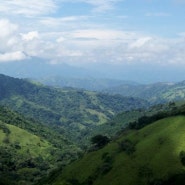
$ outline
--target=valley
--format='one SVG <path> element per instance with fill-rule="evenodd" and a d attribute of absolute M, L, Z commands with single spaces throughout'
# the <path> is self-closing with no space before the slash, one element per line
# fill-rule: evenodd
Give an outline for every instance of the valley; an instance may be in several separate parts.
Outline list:
<path fill-rule="evenodd" d="M 138 96 L 133 97 L 129 95 L 129 91 L 123 90 L 124 93 L 128 92 L 127 96 L 110 92 L 99 92 L 71 87 L 57 87 L 47 86 L 33 80 L 23 79 L 0 75 L 0 144 L 1 150 L 0 183 L 4 185 L 28 184 L 29 185 L 88 185 L 109 184 L 111 179 L 116 179 L 110 184 L 126 184 L 136 185 L 140 184 L 145 185 L 166 185 L 165 183 L 177 180 L 176 174 L 180 178 L 184 178 L 183 154 L 184 150 L 183 137 L 183 124 L 185 119 L 184 86 L 183 82 L 172 85 L 165 85 L 169 88 L 165 88 L 161 84 L 149 87 L 149 96 Z M 105 144 L 96 145 L 92 142 L 92 138 L 97 136 L 105 140 L 101 141 Z M 151 101 L 152 96 L 159 98 L 159 101 Z M 169 99 L 162 98 L 165 93 L 170 95 Z M 128 86 L 140 86 L 137 84 L 131 84 Z M 173 155 L 167 152 L 173 150 Z M 181 95 L 177 94 L 177 89 Z"/>
<path fill-rule="evenodd" d="M 0 0 L 0 185 L 185 185 L 185 27 L 184 20 L 185 14 L 185 0 L 44 0 Z"/>

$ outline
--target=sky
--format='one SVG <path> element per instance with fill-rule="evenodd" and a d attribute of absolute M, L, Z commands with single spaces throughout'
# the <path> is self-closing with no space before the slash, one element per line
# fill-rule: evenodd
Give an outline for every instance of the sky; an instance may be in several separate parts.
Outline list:
<path fill-rule="evenodd" d="M 103 66 L 107 65 L 114 66 L 141 66 L 156 66 L 160 68 L 166 68 L 185 69 L 185 26 L 184 22 L 185 14 L 185 0 L 38 0 L 0 0 L 0 64 L 34 59 L 36 57 L 47 61 L 52 65 L 56 65 L 60 63 L 65 63 L 77 66 L 92 66 L 93 64 Z"/>

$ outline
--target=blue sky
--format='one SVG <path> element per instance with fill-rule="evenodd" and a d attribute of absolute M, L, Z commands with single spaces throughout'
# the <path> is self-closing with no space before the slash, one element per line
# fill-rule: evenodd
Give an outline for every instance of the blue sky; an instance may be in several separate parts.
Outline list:
<path fill-rule="evenodd" d="M 21 61 L 22 60 L 31 60 L 35 57 L 47 60 L 50 64 L 66 63 L 79 66 L 88 66 L 88 64 L 103 64 L 119 66 L 126 65 L 138 66 L 153 65 L 167 67 L 179 66 L 180 68 L 185 67 L 185 26 L 184 22 L 185 14 L 185 0 L 38 0 L 1 0 L 0 9 L 0 63 Z"/>

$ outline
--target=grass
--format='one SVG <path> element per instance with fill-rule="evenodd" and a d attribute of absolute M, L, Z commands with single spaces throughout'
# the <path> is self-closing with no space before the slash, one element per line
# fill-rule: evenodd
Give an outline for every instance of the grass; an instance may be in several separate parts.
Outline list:
<path fill-rule="evenodd" d="M 89 177 L 93 177 L 93 185 L 146 185 L 150 182 L 155 182 L 159 180 L 163 181 L 168 179 L 170 176 L 184 172 L 184 167 L 180 161 L 179 154 L 181 151 L 185 151 L 185 116 L 175 116 L 173 117 L 165 118 L 143 128 L 143 129 L 135 131 L 131 131 L 121 137 L 117 140 L 109 144 L 104 148 L 100 150 L 86 154 L 81 160 L 75 162 L 66 168 L 60 176 L 56 180 L 52 185 L 67 185 L 66 181 L 70 179 L 77 179 L 81 183 L 85 182 Z M 124 151 L 120 151 L 119 143 L 126 139 L 135 144 L 135 152 L 128 154 Z M 111 163 L 112 167 L 107 173 L 103 174 L 99 170 L 104 162 L 102 156 L 106 153 L 109 155 L 112 161 Z"/>
<path fill-rule="evenodd" d="M 8 135 L 9 141 L 9 143 L 4 143 L 3 140 L 7 137 L 5 133 L 4 134 L 2 130 L 0 130 L 0 145 L 4 146 L 8 144 L 8 145 L 12 145 L 13 144 L 18 143 L 21 148 L 22 149 L 18 150 L 18 153 L 23 154 L 29 151 L 29 154 L 33 157 L 37 157 L 40 155 L 44 158 L 50 157 L 49 156 L 47 151 L 53 148 L 54 148 L 51 144 L 46 141 L 42 139 L 42 140 L 37 136 L 34 135 L 22 129 L 12 125 L 5 124 L 6 127 L 10 130 L 10 134 Z"/>
<path fill-rule="evenodd" d="M 97 115 L 99 119 L 99 122 L 96 124 L 99 125 L 106 123 L 108 119 L 105 114 L 104 114 L 101 112 L 95 111 L 97 110 L 90 109 L 86 109 L 86 111 L 93 115 Z"/>

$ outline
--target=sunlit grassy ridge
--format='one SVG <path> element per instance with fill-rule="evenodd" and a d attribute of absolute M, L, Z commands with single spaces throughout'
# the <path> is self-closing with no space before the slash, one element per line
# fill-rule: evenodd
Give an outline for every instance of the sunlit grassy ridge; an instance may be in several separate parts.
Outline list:
<path fill-rule="evenodd" d="M 6 124 L 1 121 L 0 124 L 0 157 L 1 155 L 0 162 L 0 184 L 6 185 L 11 184 L 11 185 L 27 182 L 27 184 L 32 184 L 35 180 L 35 182 L 39 179 L 45 174 L 46 174 L 48 170 L 53 168 L 55 163 L 51 152 L 57 150 L 52 144 L 45 140 L 39 137 L 13 125 Z"/>
<path fill-rule="evenodd" d="M 18 153 L 23 154 L 26 152 L 28 152 L 29 153 L 31 157 L 37 157 L 41 155 L 43 158 L 47 159 L 48 156 L 49 158 L 49 151 L 54 148 L 51 144 L 35 135 L 32 134 L 24 130 L 12 125 L 4 124 L 9 130 L 10 132 L 11 133 L 7 136 L 7 134 L 2 131 L 4 130 L 0 130 L 1 135 L 0 140 L 0 144 L 1 146 L 5 146 L 15 144 L 19 145 L 19 150 L 17 150 Z M 5 139 L 7 138 L 8 140 L 6 143 Z"/>
<path fill-rule="evenodd" d="M 76 183 L 78 184 L 109 185 L 136 185 L 161 184 L 173 175 L 184 173 L 185 169 L 181 161 L 180 153 L 185 150 L 185 116 L 174 116 L 157 121 L 139 130 L 135 130 L 129 131 L 117 140 L 112 142 L 102 149 L 97 151 L 86 154 L 83 158 L 65 169 L 53 184 L 54 185 L 67 185 Z M 127 144 L 127 149 L 123 146 Z"/>

